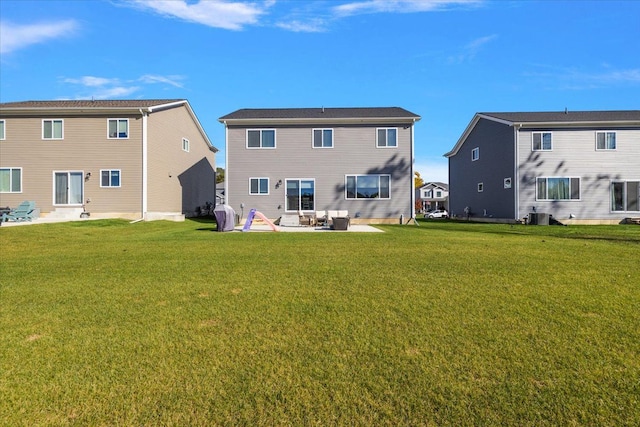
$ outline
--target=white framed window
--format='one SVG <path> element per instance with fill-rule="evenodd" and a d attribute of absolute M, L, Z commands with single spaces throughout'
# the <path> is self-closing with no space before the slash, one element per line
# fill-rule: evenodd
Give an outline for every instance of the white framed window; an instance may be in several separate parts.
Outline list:
<path fill-rule="evenodd" d="M 315 179 L 311 178 L 302 178 L 298 179 L 285 179 L 286 193 L 286 202 L 285 211 L 315 211 Z"/>
<path fill-rule="evenodd" d="M 611 210 L 618 212 L 636 212 L 640 211 L 640 180 L 629 180 L 625 181 L 615 181 L 611 183 Z"/>
<path fill-rule="evenodd" d="M 333 148 L 333 129 L 312 129 L 313 140 L 312 144 L 313 148 Z"/>
<path fill-rule="evenodd" d="M 483 192 L 483 183 L 481 182 L 477 184 L 477 191 L 479 192 Z"/>
<path fill-rule="evenodd" d="M 426 190 L 425 193 L 425 198 L 432 198 L 432 190 Z"/>
<path fill-rule="evenodd" d="M 6 136 L 5 131 L 6 133 L 6 124 L 5 120 L 0 120 L 0 140 L 5 140 Z"/>
<path fill-rule="evenodd" d="M 345 180 L 345 197 L 347 200 L 366 199 L 390 199 L 390 182 L 391 176 L 387 174 L 373 175 L 346 175 Z"/>
<path fill-rule="evenodd" d="M 397 137 L 397 128 L 377 128 L 377 132 L 376 145 L 379 148 L 396 148 L 398 144 Z"/>
<path fill-rule="evenodd" d="M 64 127 L 64 123 L 62 119 L 43 119 L 42 122 L 42 139 L 64 139 L 64 133 L 63 129 Z"/>
<path fill-rule="evenodd" d="M 471 160 L 473 161 L 477 161 L 479 158 L 479 147 L 475 147 L 477 148 L 472 149 L 471 154 Z"/>
<path fill-rule="evenodd" d="M 269 195 L 269 178 L 257 177 L 255 178 L 249 178 L 249 195 Z"/>
<path fill-rule="evenodd" d="M 596 150 L 600 151 L 605 150 L 603 151 L 610 150 L 616 150 L 616 132 L 608 131 L 597 131 L 596 134 Z"/>
<path fill-rule="evenodd" d="M 504 178 L 503 183 L 504 189 L 508 189 L 512 188 L 512 178 L 508 177 L 509 178 Z"/>
<path fill-rule="evenodd" d="M 182 138 L 182 150 L 186 152 L 189 152 L 190 150 L 190 141 L 186 138 Z"/>
<path fill-rule="evenodd" d="M 0 169 L 0 193 L 22 193 L 22 168 L 18 167 L 4 167 Z"/>
<path fill-rule="evenodd" d="M 532 132 L 532 151 L 548 151 L 552 150 L 552 132 Z"/>
<path fill-rule="evenodd" d="M 247 129 L 247 140 L 246 147 L 249 149 L 276 149 L 276 133 L 275 129 Z"/>
<path fill-rule="evenodd" d="M 438 198 L 442 198 L 442 192 L 441 190 L 437 190 L 436 193 L 435 197 Z"/>
<path fill-rule="evenodd" d="M 121 170 L 117 169 L 110 169 L 108 170 L 101 170 L 100 172 L 101 176 L 100 180 L 100 187 L 105 188 L 117 188 L 121 187 Z"/>
<path fill-rule="evenodd" d="M 567 200 L 580 200 L 580 177 L 536 177 L 536 200 L 548 200 L 552 201 Z"/>
<path fill-rule="evenodd" d="M 107 127 L 108 139 L 128 139 L 129 135 L 129 119 L 108 119 Z"/>

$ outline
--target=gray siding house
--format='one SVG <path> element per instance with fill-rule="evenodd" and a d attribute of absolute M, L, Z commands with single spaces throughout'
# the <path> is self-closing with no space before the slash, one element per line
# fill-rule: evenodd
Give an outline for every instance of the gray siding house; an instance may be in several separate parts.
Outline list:
<path fill-rule="evenodd" d="M 449 187 L 447 183 L 437 182 L 427 182 L 416 191 L 418 202 L 416 206 L 420 205 L 421 212 L 426 212 L 432 210 L 436 210 L 440 209 L 449 210 L 448 196 L 449 192 Z"/>
<path fill-rule="evenodd" d="M 513 221 L 528 217 L 532 213 L 547 214 L 564 223 L 620 223 L 626 218 L 640 216 L 640 110 L 627 111 L 594 111 L 477 113 L 451 151 L 445 154 L 449 161 L 450 214 L 461 217 L 466 215 L 465 208 L 469 209 L 473 219 Z"/>
<path fill-rule="evenodd" d="M 225 193 L 227 204 L 245 215 L 253 207 L 274 221 L 284 214 L 299 213 L 312 215 L 327 210 L 347 210 L 353 223 L 373 223 L 398 222 L 401 216 L 408 220 L 414 216 L 413 162 L 414 154 L 414 125 L 421 117 L 401 108 L 303 108 L 281 109 L 241 109 L 220 118 L 226 129 L 226 186 Z"/>
<path fill-rule="evenodd" d="M 86 209 L 92 218 L 161 219 L 182 220 L 208 201 L 215 202 L 215 149 L 187 101 L 182 99 L 161 100 L 32 101 L 0 103 L 0 206 L 16 206 L 26 200 L 35 201 L 43 216 L 75 218 Z"/>

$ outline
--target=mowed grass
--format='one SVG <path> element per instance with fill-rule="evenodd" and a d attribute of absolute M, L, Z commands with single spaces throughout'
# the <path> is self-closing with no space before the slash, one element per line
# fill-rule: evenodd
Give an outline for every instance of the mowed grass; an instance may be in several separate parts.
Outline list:
<path fill-rule="evenodd" d="M 546 227 L 473 224 L 438 221 L 421 222 L 419 226 L 383 226 L 385 233 L 216 233 L 214 223 L 190 221 L 184 223 L 101 221 L 0 228 L 0 426 L 126 425 L 145 426 L 275 425 L 476 426 L 640 425 L 640 226 Z"/>

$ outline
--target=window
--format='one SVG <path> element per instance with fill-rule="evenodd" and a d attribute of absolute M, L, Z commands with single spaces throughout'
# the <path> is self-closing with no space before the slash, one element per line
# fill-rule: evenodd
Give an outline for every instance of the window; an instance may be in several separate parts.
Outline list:
<path fill-rule="evenodd" d="M 22 190 L 21 184 L 22 172 L 22 168 L 0 168 L 0 193 L 20 193 Z"/>
<path fill-rule="evenodd" d="M 472 161 L 475 161 L 479 159 L 479 147 L 477 147 L 473 149 L 471 153 Z"/>
<path fill-rule="evenodd" d="M 249 178 L 249 195 L 269 195 L 269 178 Z"/>
<path fill-rule="evenodd" d="M 313 148 L 333 148 L 333 129 L 313 129 Z"/>
<path fill-rule="evenodd" d="M 596 132 L 596 150 L 616 150 L 616 132 Z"/>
<path fill-rule="evenodd" d="M 58 119 L 56 120 L 43 120 L 43 128 L 42 139 L 63 139 L 63 119 Z"/>
<path fill-rule="evenodd" d="M 503 182 L 503 185 L 505 189 L 510 189 L 512 186 L 512 180 L 509 176 L 509 178 L 505 178 Z"/>
<path fill-rule="evenodd" d="M 100 187 L 121 187 L 121 170 L 101 170 L 101 180 Z"/>
<path fill-rule="evenodd" d="M 428 198 L 432 198 L 432 190 L 426 190 L 425 193 L 425 197 Z"/>
<path fill-rule="evenodd" d="M 378 128 L 377 131 L 377 148 L 393 148 L 397 147 L 397 128 Z"/>
<path fill-rule="evenodd" d="M 276 148 L 275 129 L 259 129 L 257 130 L 247 130 L 247 148 Z"/>
<path fill-rule="evenodd" d="M 477 186 L 477 191 L 479 192 L 483 192 L 483 183 L 481 182 L 482 183 L 478 183 Z"/>
<path fill-rule="evenodd" d="M 434 197 L 438 198 L 442 198 L 442 191 L 438 190 L 437 192 L 436 190 L 436 196 Z"/>
<path fill-rule="evenodd" d="M 4 140 L 5 138 L 5 120 L 0 120 L 0 140 Z"/>
<path fill-rule="evenodd" d="M 286 211 L 315 211 L 315 181 L 312 179 L 286 179 Z"/>
<path fill-rule="evenodd" d="M 184 138 L 182 138 L 182 150 L 186 152 L 189 152 L 190 150 L 190 142 L 188 139 Z"/>
<path fill-rule="evenodd" d="M 551 132 L 532 132 L 532 151 L 548 151 L 552 150 L 552 136 Z"/>
<path fill-rule="evenodd" d="M 612 203 L 611 207 L 612 211 L 640 211 L 640 181 L 622 181 L 620 182 L 612 182 L 611 187 L 611 197 Z"/>
<path fill-rule="evenodd" d="M 108 139 L 127 139 L 129 135 L 128 128 L 129 123 L 128 119 L 108 119 Z"/>
<path fill-rule="evenodd" d="M 390 175 L 346 175 L 346 199 L 390 199 Z"/>
<path fill-rule="evenodd" d="M 536 195 L 536 200 L 580 200 L 580 178 L 558 177 L 538 177 L 536 180 L 536 186 L 537 190 Z"/>

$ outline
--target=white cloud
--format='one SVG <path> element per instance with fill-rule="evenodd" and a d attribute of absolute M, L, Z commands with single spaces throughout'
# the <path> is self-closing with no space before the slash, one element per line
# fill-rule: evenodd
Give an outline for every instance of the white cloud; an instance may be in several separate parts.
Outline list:
<path fill-rule="evenodd" d="M 115 85 L 120 84 L 119 79 L 110 79 L 98 77 L 90 76 L 84 76 L 79 78 L 69 78 L 63 79 L 63 83 L 68 83 L 80 85 L 88 87 L 98 87 L 108 85 Z"/>
<path fill-rule="evenodd" d="M 298 20 L 295 20 L 287 22 L 280 22 L 275 25 L 278 27 L 289 31 L 296 32 L 324 32 L 326 29 L 326 24 L 324 20 L 320 19 L 312 19 L 307 22 L 303 22 Z"/>
<path fill-rule="evenodd" d="M 90 96 L 94 99 L 114 99 L 125 98 L 139 91 L 141 88 L 137 86 L 130 86 L 126 87 L 122 86 L 123 87 L 114 87 L 102 88 Z M 80 99 L 86 99 L 89 97 L 81 96 Z"/>
<path fill-rule="evenodd" d="M 183 88 L 184 86 L 181 80 L 184 80 L 183 76 L 176 75 L 164 76 L 147 74 L 140 77 L 139 81 L 149 84 L 163 83 L 179 88 Z"/>
<path fill-rule="evenodd" d="M 369 13 L 406 13 L 425 12 L 445 10 L 457 6 L 474 5 L 482 2 L 484 0 L 366 0 L 350 2 L 332 8 L 339 16 L 345 16 Z"/>
<path fill-rule="evenodd" d="M 79 99 L 113 99 L 130 97 L 144 89 L 144 85 L 159 84 L 180 88 L 185 87 L 180 80 L 184 80 L 184 76 L 174 75 L 165 76 L 152 74 L 146 74 L 138 78 L 124 81 L 118 78 L 110 78 L 91 76 L 84 76 L 76 78 L 64 78 L 60 80 L 65 83 L 80 87 L 80 93 L 74 98 Z"/>
<path fill-rule="evenodd" d="M 79 26 L 75 20 L 66 20 L 58 22 L 22 25 L 16 24 L 6 21 L 0 21 L 0 54 L 5 54 L 36 44 L 45 42 L 49 40 L 72 35 L 78 30 Z"/>
<path fill-rule="evenodd" d="M 456 55 L 452 55 L 448 57 L 449 63 L 455 63 L 457 64 L 474 59 L 483 47 L 494 40 L 498 37 L 495 33 L 491 35 L 478 38 L 465 45 L 460 53 Z"/>
<path fill-rule="evenodd" d="M 603 70 L 598 70 L 594 71 L 578 69 L 573 67 L 560 67 L 555 65 L 533 64 L 536 70 L 523 73 L 523 76 L 540 81 L 549 87 L 555 87 L 566 90 L 584 90 L 627 85 L 635 85 L 640 84 L 640 68 L 628 69 L 617 69 L 608 64 L 603 65 Z"/>
<path fill-rule="evenodd" d="M 256 24 L 259 17 L 265 13 L 267 9 L 273 5 L 275 1 L 264 1 L 261 6 L 256 3 L 250 3 L 237 1 L 217 0 L 190 2 L 183 0 L 132 0 L 131 4 L 145 10 L 151 10 L 162 15 L 174 17 L 187 21 L 213 27 L 234 30 L 239 30 L 247 25 Z"/>

